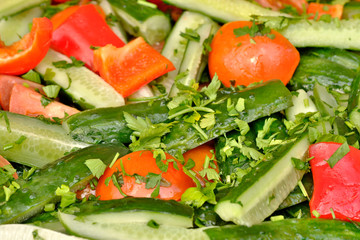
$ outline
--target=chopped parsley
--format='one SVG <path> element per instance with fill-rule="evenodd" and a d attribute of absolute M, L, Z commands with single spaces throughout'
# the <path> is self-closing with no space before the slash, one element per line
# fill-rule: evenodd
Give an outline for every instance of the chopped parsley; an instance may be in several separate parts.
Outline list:
<path fill-rule="evenodd" d="M 89 168 L 91 172 L 96 178 L 100 178 L 102 176 L 105 171 L 107 166 L 103 163 L 101 159 L 89 159 L 85 161 L 85 165 Z"/>
<path fill-rule="evenodd" d="M 330 167 L 333 168 L 339 160 L 340 161 L 350 150 L 349 146 L 347 142 L 344 142 L 332 155 L 327 161 Z"/>
<path fill-rule="evenodd" d="M 77 60 L 75 57 L 71 56 L 70 58 L 72 62 L 70 64 L 69 62 L 64 60 L 55 62 L 52 63 L 54 67 L 59 68 L 66 69 L 72 67 L 80 67 L 84 66 L 84 62 L 80 61 L 82 60 Z"/>
<path fill-rule="evenodd" d="M 186 28 L 185 32 L 181 32 L 180 35 L 181 36 L 186 39 L 190 41 L 192 41 L 199 42 L 200 40 L 200 36 L 196 31 L 196 30 L 190 28 Z"/>
<path fill-rule="evenodd" d="M 43 87 L 43 91 L 44 91 L 47 97 L 52 98 L 56 98 L 58 95 L 60 90 L 60 86 L 56 85 L 48 85 Z"/>
<path fill-rule="evenodd" d="M 41 79 L 39 74 L 36 72 L 32 70 L 29 71 L 21 76 L 21 77 L 25 79 L 33 82 L 41 84 L 39 83 L 41 83 Z"/>

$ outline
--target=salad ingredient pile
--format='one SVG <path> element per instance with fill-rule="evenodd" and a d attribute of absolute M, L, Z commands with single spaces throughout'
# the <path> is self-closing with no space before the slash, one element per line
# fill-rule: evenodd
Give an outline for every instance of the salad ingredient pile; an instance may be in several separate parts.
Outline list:
<path fill-rule="evenodd" d="M 301 239 L 360 239 L 360 160 L 359 156 L 360 116 L 360 38 L 359 1 L 343 0 L 148 0 L 1 0 L 0 8 L 0 239 Z"/>

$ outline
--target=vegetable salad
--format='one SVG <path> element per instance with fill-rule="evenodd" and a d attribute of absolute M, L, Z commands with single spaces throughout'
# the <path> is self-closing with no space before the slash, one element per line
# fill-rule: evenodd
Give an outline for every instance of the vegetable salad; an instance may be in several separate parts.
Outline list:
<path fill-rule="evenodd" d="M 360 35 L 360 2 L 347 0 L 250 0 L 93 0 L 2 0 L 0 7 L 0 239 L 318 239 L 360 239 L 360 155 L 359 144 L 360 122 Z"/>

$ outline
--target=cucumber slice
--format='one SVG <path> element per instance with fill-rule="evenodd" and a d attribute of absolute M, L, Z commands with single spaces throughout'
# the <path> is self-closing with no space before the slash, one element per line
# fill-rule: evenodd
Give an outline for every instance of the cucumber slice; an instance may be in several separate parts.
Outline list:
<path fill-rule="evenodd" d="M 0 188 L 0 224 L 13 223 L 22 222 L 39 213 L 43 210 L 46 204 L 59 202 L 60 198 L 55 193 L 57 188 L 64 184 L 68 186 L 70 190 L 74 192 L 86 186 L 93 176 L 90 170 L 85 164 L 86 160 L 91 159 L 101 159 L 105 165 L 109 165 L 112 161 L 115 155 L 119 152 L 119 158 L 130 152 L 127 148 L 122 145 L 106 144 L 101 144 L 97 145 L 93 145 L 69 154 L 55 162 L 46 168 L 37 170 L 27 179 L 19 178 L 16 181 L 21 188 L 12 194 L 9 200 L 5 202 L 5 192 Z"/>
<path fill-rule="evenodd" d="M 283 35 L 296 47 L 332 47 L 344 49 L 360 50 L 360 19 L 339 20 L 335 19 L 328 22 L 324 21 L 317 21 L 306 19 L 290 19 L 279 17 L 260 17 L 259 20 L 265 22 L 266 25 L 278 31 Z"/>
<path fill-rule="evenodd" d="M 219 27 L 216 23 L 212 22 L 213 23 L 206 23 L 200 26 L 196 31 L 199 36 L 199 41 L 189 41 L 178 73 L 184 73 L 186 74 L 183 78 L 179 79 L 179 82 L 186 86 L 189 86 L 194 78 L 197 82 L 198 81 L 207 63 L 207 58 L 204 54 L 204 47 L 203 45 L 206 39 L 210 38 L 212 34 L 213 34 L 217 31 Z M 171 96 L 175 96 L 179 91 L 174 83 L 169 94 Z"/>
<path fill-rule="evenodd" d="M 63 61 L 72 62 L 69 58 L 62 54 L 50 49 L 44 59 L 34 69 L 44 76 L 45 81 L 51 82 L 60 85 L 65 93 L 69 95 L 76 104 L 85 109 L 107 107 L 115 107 L 124 105 L 124 98 L 99 76 L 85 67 L 56 68 L 52 63 L 59 61 Z"/>
<path fill-rule="evenodd" d="M 41 17 L 43 13 L 43 9 L 39 7 L 35 7 L 28 10 L 12 16 L 5 19 L 1 19 L 0 22 L 0 27 L 1 39 L 5 44 L 6 45 L 10 45 L 15 42 L 21 39 L 25 34 L 29 33 L 30 29 L 30 25 L 32 22 L 33 18 Z"/>
<path fill-rule="evenodd" d="M 291 158 L 298 158 L 302 159 L 306 157 L 307 150 L 310 144 L 306 133 L 295 142 L 287 145 L 283 145 L 281 149 L 277 152 L 273 159 L 265 162 L 262 162 L 243 178 L 242 182 L 238 186 L 233 188 L 225 197 L 221 199 L 215 207 L 215 211 L 224 221 L 232 221 L 237 224 L 250 226 L 261 222 L 278 208 L 279 206 L 294 188 L 303 175 L 305 171 L 298 170 L 293 166 Z"/>
<path fill-rule="evenodd" d="M 129 0 L 107 0 L 112 5 L 113 9 L 118 16 L 121 20 L 123 26 L 131 35 L 144 37 L 145 40 L 151 44 L 164 40 L 170 31 L 171 29 L 170 18 L 161 11 L 143 4 L 141 4 L 137 1 Z"/>
<path fill-rule="evenodd" d="M 200 26 L 204 24 L 213 22 L 211 19 L 201 14 L 187 11 L 185 11 L 176 23 L 174 27 L 168 37 L 165 43 L 164 47 L 161 54 L 172 62 L 176 69 L 166 74 L 159 79 L 159 83 L 163 85 L 169 93 L 174 83 L 174 79 L 179 73 L 181 64 L 184 57 L 187 46 L 189 41 L 180 35 L 181 33 L 185 33 L 187 28 L 195 31 Z"/>
<path fill-rule="evenodd" d="M 89 144 L 73 140 L 70 136 L 67 135 L 63 128 L 59 125 L 51 123 L 47 123 L 39 119 L 33 118 L 18 114 L 2 111 L 0 111 L 2 118 L 0 118 L 0 155 L 1 155 L 11 161 L 30 166 L 41 168 L 63 156 L 66 153 L 76 148 L 83 148 L 89 145 Z M 5 120 L 5 116 L 9 119 L 9 124 L 8 126 Z M 20 143 L 15 143 L 24 137 L 24 140 Z M 9 126 L 11 132 L 7 131 Z"/>
<path fill-rule="evenodd" d="M 5 0 L 1 0 L 0 11 L 0 19 L 8 17 L 12 15 L 31 8 L 38 6 L 42 4 L 50 4 L 50 0 Z"/>
<path fill-rule="evenodd" d="M 76 216 L 64 213 L 60 213 L 59 218 L 65 226 L 72 234 L 93 239 L 106 240 L 115 239 L 138 240 L 206 240 L 210 239 L 207 235 L 201 231 L 197 231 L 192 229 L 188 229 L 181 227 L 161 225 L 157 228 L 150 227 L 145 223 L 124 223 L 120 224 L 97 222 L 88 221 L 84 220 L 84 221 L 77 220 Z"/>
<path fill-rule="evenodd" d="M 311 99 L 305 91 L 301 89 L 300 89 L 296 91 L 298 94 L 292 96 L 293 106 L 286 109 L 285 111 L 287 120 L 292 121 L 296 120 L 296 115 L 300 113 L 316 112 L 318 111 L 315 105 Z"/>
<path fill-rule="evenodd" d="M 220 0 L 164 0 L 164 2 L 169 4 L 174 5 L 180 8 L 202 13 L 211 17 L 221 22 L 228 22 L 242 20 L 250 20 L 252 15 L 263 16 L 286 16 L 290 17 L 290 15 L 275 11 L 264 8 L 257 4 L 244 0 L 227 0 L 226 3 Z"/>
<path fill-rule="evenodd" d="M 65 234 L 50 230 L 39 227 L 29 225 L 21 224 L 9 224 L 5 225 L 1 225 L 0 228 L 0 239 L 3 240 L 28 240 L 43 239 L 70 240 L 84 240 L 83 238 L 79 238 L 74 236 L 70 236 Z M 38 238 L 34 237 L 34 233 L 37 233 Z"/>

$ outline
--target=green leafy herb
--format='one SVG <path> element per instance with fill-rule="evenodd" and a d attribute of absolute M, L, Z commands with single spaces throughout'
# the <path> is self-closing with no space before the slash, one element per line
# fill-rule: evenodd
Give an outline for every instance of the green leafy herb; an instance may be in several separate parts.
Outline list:
<path fill-rule="evenodd" d="M 89 159 L 85 161 L 85 165 L 89 168 L 91 172 L 95 177 L 100 178 L 103 174 L 105 171 L 107 166 L 103 163 L 101 159 Z"/>
<path fill-rule="evenodd" d="M 233 31 L 236 37 L 240 37 L 249 34 L 251 38 L 250 41 L 251 40 L 255 41 L 252 38 L 258 36 L 265 36 L 269 37 L 271 31 L 272 30 L 263 23 L 256 24 L 254 19 L 251 27 L 247 26 L 240 28 L 234 29 Z M 269 38 L 273 39 L 274 35 Z"/>
<path fill-rule="evenodd" d="M 64 60 L 51 63 L 57 68 L 59 68 L 66 69 L 72 67 L 80 67 L 84 66 L 84 62 L 80 61 L 82 60 L 77 60 L 75 57 L 71 56 L 70 58 L 72 62 L 70 63 Z"/>
<path fill-rule="evenodd" d="M 148 226 L 152 228 L 158 229 L 160 226 L 158 223 L 153 220 L 151 220 L 147 223 L 147 227 Z"/>
<path fill-rule="evenodd" d="M 108 25 L 111 26 L 115 26 L 115 22 L 116 23 L 118 22 L 118 18 L 113 14 L 111 13 L 105 16 L 107 17 L 105 19 Z"/>
<path fill-rule="evenodd" d="M 309 167 L 309 163 L 307 162 L 302 161 L 301 159 L 295 158 L 292 157 L 291 159 L 292 163 L 295 168 L 295 169 L 302 170 L 308 170 L 310 166 Z"/>
<path fill-rule="evenodd" d="M 61 208 L 64 208 L 76 202 L 76 193 L 72 192 L 71 192 L 69 187 L 63 184 L 62 183 L 61 187 L 58 187 L 55 192 L 55 193 L 57 196 L 61 196 L 61 200 L 60 205 Z"/>
<path fill-rule="evenodd" d="M 188 159 L 188 160 L 184 166 L 185 168 L 189 170 L 193 168 L 194 166 L 195 168 L 195 163 L 192 159 Z"/>
<path fill-rule="evenodd" d="M 45 81 L 50 81 L 54 79 L 52 78 L 54 78 L 56 74 L 51 68 L 47 68 L 45 72 L 44 76 L 43 76 Z"/>
<path fill-rule="evenodd" d="M 216 187 L 216 183 L 214 182 L 212 183 L 206 183 L 206 185 L 204 188 L 198 187 L 193 187 L 189 188 L 185 191 L 181 197 L 181 201 L 186 204 L 197 208 L 201 207 L 205 202 L 208 202 L 212 204 L 216 204 L 216 199 L 214 191 Z"/>
<path fill-rule="evenodd" d="M 52 102 L 53 100 L 48 98 L 44 96 L 42 96 L 40 100 L 41 104 L 44 108 Z"/>
<path fill-rule="evenodd" d="M 58 95 L 60 90 L 60 86 L 56 85 L 46 85 L 48 86 L 44 86 L 43 89 L 47 97 L 52 98 L 56 98 Z"/>
<path fill-rule="evenodd" d="M 192 41 L 199 42 L 200 40 L 200 36 L 196 31 L 196 30 L 190 28 L 186 28 L 185 30 L 185 34 L 184 32 L 179 33 L 181 34 L 179 35 L 186 39 L 190 41 Z"/>
<path fill-rule="evenodd" d="M 41 79 L 39 74 L 36 72 L 32 70 L 29 71 L 21 76 L 23 78 L 30 81 L 35 82 L 40 84 L 41 83 Z"/>
<path fill-rule="evenodd" d="M 340 161 L 350 150 L 349 146 L 347 142 L 344 142 L 332 155 L 327 161 L 330 167 L 333 168 L 339 160 Z"/>

